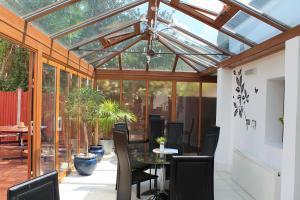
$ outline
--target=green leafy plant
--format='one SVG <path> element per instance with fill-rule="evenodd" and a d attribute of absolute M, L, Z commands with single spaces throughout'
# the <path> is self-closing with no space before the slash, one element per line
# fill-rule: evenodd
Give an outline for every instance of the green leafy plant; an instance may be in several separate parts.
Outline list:
<path fill-rule="evenodd" d="M 167 140 L 167 138 L 163 136 L 162 137 L 158 137 L 156 138 L 156 142 L 159 144 L 166 144 Z"/>
<path fill-rule="evenodd" d="M 71 120 L 77 120 L 80 115 L 81 122 L 83 123 L 84 132 L 85 148 L 85 155 L 88 155 L 88 146 L 89 142 L 88 139 L 87 126 L 89 125 L 94 127 L 97 123 L 99 118 L 99 111 L 101 103 L 104 101 L 104 96 L 99 92 L 91 88 L 86 87 L 88 88 L 82 88 L 75 90 L 71 92 L 70 93 L 66 99 L 65 105 L 65 109 L 66 113 Z"/>
<path fill-rule="evenodd" d="M 120 108 L 119 104 L 111 100 L 106 100 L 100 105 L 99 114 L 99 121 L 100 129 L 103 134 L 104 138 L 105 136 L 106 138 L 111 131 L 113 127 L 113 125 L 119 121 L 123 120 L 126 118 L 128 122 L 135 122 L 136 120 L 136 116 L 131 112 L 127 110 Z"/>

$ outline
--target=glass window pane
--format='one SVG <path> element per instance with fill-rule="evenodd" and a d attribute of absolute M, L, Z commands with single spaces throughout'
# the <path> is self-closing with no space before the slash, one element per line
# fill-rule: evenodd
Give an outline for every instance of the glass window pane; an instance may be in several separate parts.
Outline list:
<path fill-rule="evenodd" d="M 150 63 L 149 66 L 149 71 L 172 71 L 175 59 L 175 54 L 173 53 L 161 43 L 155 40 L 155 41 L 152 42 L 152 51 L 153 49 L 155 53 L 158 53 L 155 56 L 151 57 Z"/>
<path fill-rule="evenodd" d="M 68 27 L 79 23 L 85 20 L 93 17 L 100 14 L 111 10 L 115 8 L 119 8 L 130 2 L 135 0 L 114 1 L 100 0 L 94 1 L 96 0 L 85 0 L 83 1 L 79 1 L 76 3 L 66 7 L 63 9 L 49 14 L 41 18 L 34 21 L 33 24 L 35 25 L 45 32 L 45 33 L 50 34 L 57 32 L 64 29 Z"/>
<path fill-rule="evenodd" d="M 207 129 L 213 126 L 216 126 L 216 115 L 217 89 L 217 83 L 202 83 L 202 89 L 201 108 L 201 116 L 202 114 L 201 121 L 201 128 L 202 134 L 206 132 Z"/>
<path fill-rule="evenodd" d="M 110 60 L 99 67 L 101 69 L 119 69 L 119 56 L 116 56 L 114 57 Z"/>
<path fill-rule="evenodd" d="M 163 19 L 169 20 L 173 17 L 174 24 L 192 33 L 197 35 L 219 47 L 230 52 L 238 54 L 250 48 L 248 46 L 213 28 L 193 18 L 162 3 L 160 6 L 159 13 L 160 17 L 165 18 Z"/>
<path fill-rule="evenodd" d="M 240 11 L 224 25 L 224 27 L 248 39 L 257 43 L 260 43 L 275 36 L 276 35 L 280 34 L 282 32 L 280 30 L 276 29 L 269 25 L 261 21 L 256 18 L 249 15 L 241 11 Z"/>
<path fill-rule="evenodd" d="M 300 14 L 299 16 L 300 8 L 300 1 L 296 0 L 237 0 L 240 2 L 251 7 L 256 9 L 265 14 L 273 18 L 282 22 L 283 23 L 293 27 L 300 24 Z"/>
<path fill-rule="evenodd" d="M 122 68 L 128 70 L 145 70 L 146 68 L 146 64 L 147 60 L 146 57 L 147 47 L 148 41 L 144 40 L 142 40 L 124 52 L 122 54 Z"/>
<path fill-rule="evenodd" d="M 130 135 L 140 137 L 144 137 L 145 131 L 145 110 L 146 86 L 146 81 L 132 80 L 124 80 L 123 83 L 123 106 L 131 111 L 136 115 L 137 119 L 137 121 L 133 123 L 130 123 Z"/>
<path fill-rule="evenodd" d="M 69 162 L 68 154 L 70 149 L 68 147 L 69 142 L 70 126 L 69 120 L 65 112 L 65 100 L 69 93 L 69 74 L 65 71 L 61 70 L 60 73 L 60 83 L 59 104 L 59 124 L 58 128 L 59 136 L 59 145 L 58 149 L 59 165 L 59 169 L 60 171 L 64 171 L 68 169 L 69 167 Z"/>
<path fill-rule="evenodd" d="M 102 92 L 106 98 L 108 98 L 115 101 L 119 103 L 120 99 L 120 81 L 118 80 L 97 80 L 97 90 Z"/>
<path fill-rule="evenodd" d="M 40 174 L 44 174 L 51 171 L 55 169 L 55 145 L 56 125 L 55 121 L 56 115 L 55 116 L 56 104 L 56 69 L 50 66 L 51 65 L 44 64 L 42 70 L 42 100 L 41 133 L 41 149 L 40 170 Z"/>
<path fill-rule="evenodd" d="M 148 7 L 148 3 L 146 3 L 141 5 L 113 16 L 100 21 L 92 25 L 69 34 L 59 39 L 60 42 L 67 47 L 69 47 L 85 39 L 90 38 L 106 31 L 121 25 L 129 22 L 130 21 L 140 19 L 141 16 L 146 13 L 146 11 Z"/>
<path fill-rule="evenodd" d="M 176 103 L 176 113 L 177 119 L 178 121 L 182 121 L 184 124 L 184 128 L 185 132 L 183 140 L 186 145 L 191 146 L 197 146 L 197 140 L 199 132 L 199 120 L 200 92 L 200 85 L 199 83 L 187 82 L 177 82 L 176 88 L 177 92 Z"/>
<path fill-rule="evenodd" d="M 83 56 L 88 53 L 93 52 L 95 51 L 92 51 L 100 48 L 103 48 L 103 46 L 100 41 L 95 41 L 97 42 L 93 42 L 80 47 L 78 50 L 74 51 L 77 55 L 82 56 Z"/>
<path fill-rule="evenodd" d="M 172 89 L 172 82 L 170 81 L 149 81 L 149 95 L 148 99 L 149 105 L 149 114 L 158 114 L 160 115 L 168 121 L 172 120 L 171 119 L 171 107 L 172 103 L 171 99 Z"/>
<path fill-rule="evenodd" d="M 28 14 L 41 8 L 49 5 L 55 2 L 60 1 L 58 0 L 41 0 L 37 1 L 19 0 L 0 0 L 0 4 L 3 5 L 17 14 L 17 15 L 22 16 Z"/>
<path fill-rule="evenodd" d="M 197 72 L 185 62 L 181 59 L 179 57 L 176 67 L 176 72 Z"/>

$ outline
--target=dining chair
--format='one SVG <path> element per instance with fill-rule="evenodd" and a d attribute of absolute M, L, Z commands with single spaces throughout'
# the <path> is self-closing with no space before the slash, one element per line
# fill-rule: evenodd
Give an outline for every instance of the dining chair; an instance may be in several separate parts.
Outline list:
<path fill-rule="evenodd" d="M 131 198 L 131 186 L 135 184 L 137 184 L 137 192 L 136 194 L 137 198 L 140 198 L 140 183 L 146 181 L 157 178 L 157 176 L 146 173 L 143 171 L 139 170 L 135 170 L 132 168 L 129 156 L 128 149 L 128 145 L 126 135 L 127 134 L 123 131 L 114 129 L 113 132 L 113 138 L 117 157 L 118 161 L 118 165 L 119 171 L 117 181 L 118 181 L 117 194 L 117 200 L 130 200 Z"/>
<path fill-rule="evenodd" d="M 156 141 L 156 138 L 159 137 L 164 136 L 164 129 L 165 119 L 157 118 L 149 118 L 149 151 L 152 151 L 154 149 L 159 147 L 159 146 Z"/>
<path fill-rule="evenodd" d="M 55 171 L 48 173 L 38 177 L 32 179 L 11 187 L 7 189 L 7 200 L 39 200 L 43 199 L 44 200 L 58 200 L 60 199 L 59 190 L 58 177 L 58 173 Z"/>
<path fill-rule="evenodd" d="M 182 154 L 183 148 L 183 130 L 184 124 L 181 122 L 168 122 L 167 125 L 167 140 L 166 147 L 169 148 L 173 148 L 178 149 L 178 153 L 181 154 Z"/>
<path fill-rule="evenodd" d="M 212 127 L 208 128 L 206 132 L 205 132 L 203 144 L 200 154 L 200 155 L 213 156 L 215 155 L 215 153 L 217 146 L 219 138 L 220 127 L 214 126 L 216 127 Z"/>
<path fill-rule="evenodd" d="M 171 172 L 169 185 L 169 189 L 170 200 L 214 200 L 214 157 L 208 156 L 173 156 L 171 159 Z"/>

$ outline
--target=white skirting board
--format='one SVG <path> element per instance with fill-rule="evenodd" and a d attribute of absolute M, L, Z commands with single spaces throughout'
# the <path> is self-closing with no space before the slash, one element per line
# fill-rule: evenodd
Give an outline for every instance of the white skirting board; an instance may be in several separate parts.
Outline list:
<path fill-rule="evenodd" d="M 232 171 L 232 179 L 236 182 L 246 191 L 253 197 L 257 200 L 280 200 L 280 172 L 271 168 L 267 166 L 263 163 L 249 157 L 237 150 L 235 150 L 234 153 Z"/>

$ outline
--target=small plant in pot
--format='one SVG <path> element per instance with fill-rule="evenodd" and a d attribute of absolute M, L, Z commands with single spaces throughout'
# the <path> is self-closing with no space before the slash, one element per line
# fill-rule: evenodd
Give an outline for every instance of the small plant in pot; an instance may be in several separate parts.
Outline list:
<path fill-rule="evenodd" d="M 161 137 L 156 138 L 156 142 L 160 145 L 160 151 L 161 153 L 164 152 L 166 141 L 167 143 L 167 138 L 163 136 Z"/>
<path fill-rule="evenodd" d="M 102 138 L 101 143 L 106 154 L 108 154 L 112 152 L 113 146 L 113 142 L 111 138 L 109 136 L 115 123 L 122 121 L 126 118 L 128 122 L 132 122 L 136 121 L 136 116 L 131 112 L 124 109 L 120 108 L 119 104 L 114 101 L 110 100 L 106 100 L 100 105 L 99 114 L 99 120 L 100 130 L 102 134 Z"/>
<path fill-rule="evenodd" d="M 66 100 L 65 109 L 67 114 L 70 119 L 77 120 L 79 115 L 82 123 L 83 123 L 84 137 L 85 146 L 84 149 L 84 153 L 79 154 L 74 156 L 74 165 L 77 171 L 81 175 L 91 175 L 95 169 L 97 165 L 97 157 L 95 154 L 89 153 L 89 149 L 88 147 L 89 143 L 88 130 L 88 126 L 95 127 L 98 121 L 100 104 L 104 101 L 104 96 L 97 91 L 91 88 L 83 88 L 76 90 L 72 91 L 68 96 Z"/>

